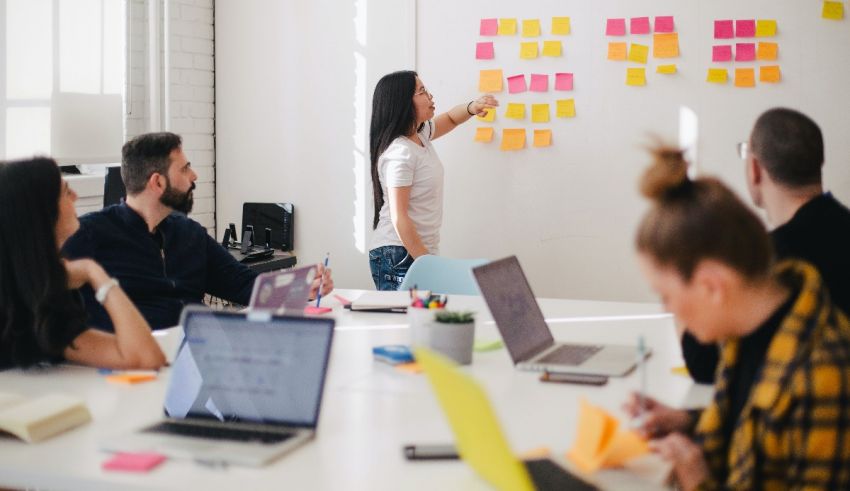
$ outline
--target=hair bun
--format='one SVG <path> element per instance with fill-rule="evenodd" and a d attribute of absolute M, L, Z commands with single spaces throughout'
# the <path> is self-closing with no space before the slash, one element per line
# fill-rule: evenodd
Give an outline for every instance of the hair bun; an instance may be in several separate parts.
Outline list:
<path fill-rule="evenodd" d="M 640 184 L 640 190 L 643 195 L 651 200 L 658 201 L 662 200 L 672 192 L 690 183 L 687 173 L 687 163 L 684 158 L 684 152 L 677 148 L 661 144 L 657 144 L 648 149 L 653 158 L 653 162 L 643 175 Z"/>

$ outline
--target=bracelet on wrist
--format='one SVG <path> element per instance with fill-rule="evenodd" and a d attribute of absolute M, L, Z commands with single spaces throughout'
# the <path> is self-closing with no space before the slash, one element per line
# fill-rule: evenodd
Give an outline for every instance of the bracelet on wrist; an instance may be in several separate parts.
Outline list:
<path fill-rule="evenodd" d="M 466 108 L 467 112 L 470 116 L 474 116 L 476 114 L 470 111 L 470 107 L 473 102 L 476 102 L 473 100 L 469 102 Z"/>
<path fill-rule="evenodd" d="M 118 286 L 119 284 L 118 280 L 114 278 L 110 278 L 110 280 L 101 285 L 95 292 L 95 298 L 100 304 L 104 304 L 108 295 L 112 288 Z"/>

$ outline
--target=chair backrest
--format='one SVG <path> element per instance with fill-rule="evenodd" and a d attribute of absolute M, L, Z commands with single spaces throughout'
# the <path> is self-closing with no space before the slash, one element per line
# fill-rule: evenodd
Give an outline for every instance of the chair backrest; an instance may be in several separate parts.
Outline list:
<path fill-rule="evenodd" d="M 111 166 L 107 168 L 107 172 L 104 183 L 103 207 L 104 207 L 114 204 L 119 204 L 126 196 L 126 190 L 120 173 L 121 167 L 119 166 Z"/>
<path fill-rule="evenodd" d="M 478 295 L 479 289 L 470 269 L 474 267 L 489 263 L 487 259 L 459 259 L 430 255 L 426 255 L 418 257 L 409 268 L 399 290 L 405 290 L 415 286 L 421 290 L 430 290 L 435 293 L 445 294 Z"/>

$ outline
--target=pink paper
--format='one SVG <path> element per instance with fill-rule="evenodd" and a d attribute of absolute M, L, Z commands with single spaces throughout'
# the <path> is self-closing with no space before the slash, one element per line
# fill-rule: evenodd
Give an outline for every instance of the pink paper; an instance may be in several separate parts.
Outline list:
<path fill-rule="evenodd" d="M 476 46 L 476 59 L 494 59 L 494 47 L 492 42 L 479 42 Z"/>
<path fill-rule="evenodd" d="M 564 91 L 572 91 L 573 89 L 574 76 L 573 73 L 555 73 L 555 90 Z"/>
<path fill-rule="evenodd" d="M 727 62 L 732 60 L 732 47 L 729 45 L 715 45 L 713 47 L 712 62 Z"/>
<path fill-rule="evenodd" d="M 626 36 L 626 26 L 624 18 L 616 18 L 614 19 L 607 19 L 606 34 L 608 36 Z"/>
<path fill-rule="evenodd" d="M 630 30 L 631 34 L 647 34 L 651 33 L 651 29 L 650 24 L 649 17 L 636 17 L 630 19 Z"/>
<path fill-rule="evenodd" d="M 756 24 L 755 20 L 737 20 L 735 28 L 735 37 L 755 37 L 756 29 Z"/>
<path fill-rule="evenodd" d="M 102 464 L 103 470 L 113 470 L 137 472 L 147 472 L 166 460 L 166 456 L 156 453 L 150 452 L 148 453 L 117 453 L 109 460 Z"/>
<path fill-rule="evenodd" d="M 498 33 L 498 19 L 494 18 L 488 19 L 482 19 L 480 23 L 480 36 L 496 36 Z"/>
<path fill-rule="evenodd" d="M 754 43 L 736 43 L 736 52 L 735 61 L 754 61 L 756 54 L 756 48 Z"/>
<path fill-rule="evenodd" d="M 674 18 L 673 16 L 656 16 L 655 19 L 655 27 L 654 29 L 656 33 L 671 33 L 675 31 Z"/>
<path fill-rule="evenodd" d="M 531 79 L 530 90 L 533 92 L 548 92 L 548 75 L 544 74 L 532 74 Z"/>
<path fill-rule="evenodd" d="M 512 76 L 507 78 L 509 90 L 509 93 L 516 93 L 523 92 L 527 91 L 526 80 L 523 74 Z"/>
<path fill-rule="evenodd" d="M 319 315 L 328 313 L 332 312 L 332 308 L 326 307 L 308 306 L 304 308 L 304 314 L 309 315 Z"/>
<path fill-rule="evenodd" d="M 732 20 L 716 20 L 715 23 L 715 33 L 714 35 L 715 39 L 729 39 L 734 38 L 734 26 Z"/>

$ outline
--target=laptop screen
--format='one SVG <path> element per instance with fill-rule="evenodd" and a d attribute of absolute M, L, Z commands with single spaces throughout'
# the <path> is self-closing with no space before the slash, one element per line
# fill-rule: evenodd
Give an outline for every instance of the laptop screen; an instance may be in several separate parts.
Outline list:
<path fill-rule="evenodd" d="M 334 327 L 334 320 L 296 317 L 276 317 L 266 314 L 246 314 L 198 309 L 186 309 L 183 314 L 184 338 L 173 364 L 165 404 L 165 415 L 174 418 L 201 418 L 293 426 L 315 427 L 318 419 Z"/>

